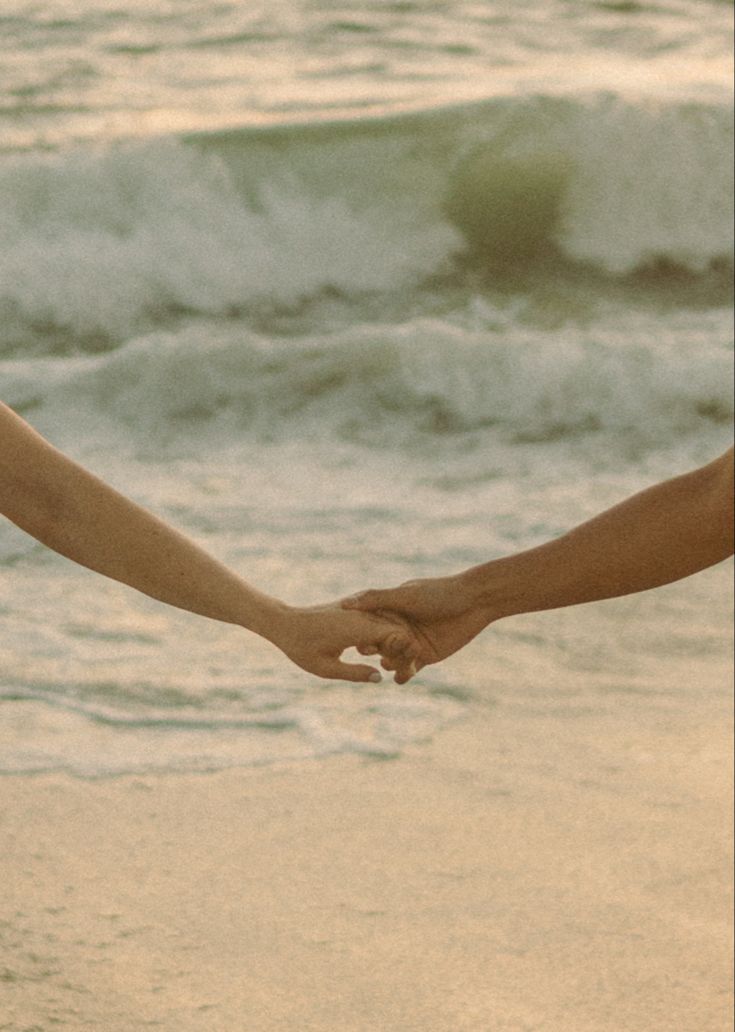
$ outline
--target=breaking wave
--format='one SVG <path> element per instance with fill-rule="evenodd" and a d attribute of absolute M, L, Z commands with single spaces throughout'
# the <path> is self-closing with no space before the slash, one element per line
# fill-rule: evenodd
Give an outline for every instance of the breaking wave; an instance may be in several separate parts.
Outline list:
<path fill-rule="evenodd" d="M 5 353 L 31 328 L 60 327 L 71 333 L 121 339 L 156 325 L 176 311 L 215 316 L 246 313 L 252 304 L 289 305 L 329 289 L 347 295 L 407 289 L 453 267 L 459 254 L 491 270 L 524 267 L 542 257 L 592 265 L 605 275 L 618 277 L 661 263 L 702 274 L 714 264 L 732 262 L 732 105 L 641 100 L 608 95 L 507 97 L 401 115 L 282 127 L 246 128 L 62 152 L 5 155 L 0 164 L 0 305 Z"/>
<path fill-rule="evenodd" d="M 552 332 L 532 329 L 488 308 L 473 327 L 468 321 L 421 317 L 397 325 L 365 324 L 315 336 L 270 338 L 236 326 L 194 323 L 173 333 L 155 331 L 103 355 L 7 361 L 3 363 L 4 399 L 23 412 L 40 408 L 57 411 L 54 423 L 63 426 L 67 412 L 88 413 L 94 422 L 105 418 L 153 440 L 199 433 L 204 426 L 240 437 L 244 432 L 270 438 L 333 434 L 348 439 L 390 443 L 415 434 L 448 434 L 495 426 L 513 439 L 542 440 L 595 431 L 626 432 L 664 438 L 673 431 L 684 432 L 732 419 L 732 328 L 728 311 L 680 312 L 665 324 L 643 313 L 615 314 L 591 327 L 568 326 Z"/>

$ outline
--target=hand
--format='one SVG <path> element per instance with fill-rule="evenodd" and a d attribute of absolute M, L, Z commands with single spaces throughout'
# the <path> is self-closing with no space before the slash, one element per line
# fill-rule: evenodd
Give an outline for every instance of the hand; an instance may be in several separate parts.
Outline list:
<path fill-rule="evenodd" d="M 492 616 L 486 608 L 477 604 L 460 576 L 409 581 L 395 589 L 365 591 L 342 601 L 343 608 L 383 616 L 398 615 L 406 620 L 418 645 L 418 650 L 404 648 L 403 652 L 391 652 L 389 640 L 385 650 L 381 650 L 383 657 L 382 665 L 385 670 L 395 671 L 395 683 L 404 684 L 424 666 L 441 661 L 467 644 L 491 622 Z"/>
<path fill-rule="evenodd" d="M 420 642 L 405 621 L 394 614 L 376 614 L 345 611 L 338 603 L 305 608 L 283 607 L 281 616 L 269 638 L 279 648 L 298 666 L 308 672 L 327 679 L 379 683 L 382 679 L 380 672 L 372 666 L 343 663 L 340 658 L 345 649 L 355 646 L 363 656 L 380 655 L 393 658 L 404 667 L 415 661 L 420 648 Z"/>

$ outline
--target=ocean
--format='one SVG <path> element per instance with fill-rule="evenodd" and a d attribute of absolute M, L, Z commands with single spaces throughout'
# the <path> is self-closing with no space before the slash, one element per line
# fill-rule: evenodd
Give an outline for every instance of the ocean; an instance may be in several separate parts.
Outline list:
<path fill-rule="evenodd" d="M 222 0 L 5 0 L 0 15 L 0 396 L 62 449 L 190 535 L 260 588 L 293 602 L 314 603 L 413 577 L 454 571 L 547 540 L 632 492 L 716 457 L 732 440 L 733 109 L 731 4 L 712 0 L 361 0 L 254 0 L 246 5 Z M 353 752 L 377 761 L 399 756 L 449 725 L 496 707 L 529 729 L 563 727 L 584 748 L 586 718 L 603 713 L 623 727 L 702 718 L 729 706 L 732 602 L 730 564 L 655 593 L 500 623 L 442 666 L 428 668 L 408 686 L 357 687 L 312 679 L 255 636 L 171 610 L 66 562 L 4 522 L 0 527 L 0 774 L 64 771 L 80 777 L 214 770 Z"/>

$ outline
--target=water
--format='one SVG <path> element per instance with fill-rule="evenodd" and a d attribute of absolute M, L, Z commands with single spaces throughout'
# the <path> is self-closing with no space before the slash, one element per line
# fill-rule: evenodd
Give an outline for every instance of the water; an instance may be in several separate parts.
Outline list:
<path fill-rule="evenodd" d="M 732 167 L 731 6 L 702 0 L 656 3 L 528 2 L 512 5 L 460 2 L 206 4 L 94 1 L 41 4 L 9 0 L 0 18 L 0 377 L 3 397 L 69 453 L 182 528 L 258 586 L 292 601 L 317 602 L 366 586 L 456 569 L 545 540 L 639 488 L 711 458 L 729 444 L 732 416 Z M 578 720 L 607 710 L 623 721 L 701 716 L 723 707 L 727 689 L 729 574 L 727 566 L 654 594 L 500 624 L 442 668 L 430 669 L 409 688 L 354 689 L 305 676 L 259 639 L 167 609 L 63 562 L 7 524 L 0 526 L 0 772 L 66 770 L 79 775 L 218 768 L 345 751 L 387 758 L 481 708 L 502 706 L 521 720 Z"/>

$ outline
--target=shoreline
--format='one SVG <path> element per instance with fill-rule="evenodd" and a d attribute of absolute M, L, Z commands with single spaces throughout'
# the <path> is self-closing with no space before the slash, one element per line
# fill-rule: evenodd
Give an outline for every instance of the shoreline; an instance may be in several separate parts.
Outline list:
<path fill-rule="evenodd" d="M 393 760 L 372 761 L 350 756 L 209 774 L 80 781 L 60 774 L 0 779 L 3 850 L 0 866 L 0 994 L 3 1032 L 27 1032 L 28 1028 L 133 1032 L 149 1027 L 169 1032 L 500 1032 L 525 1029 L 594 1032 L 723 1032 L 731 1009 L 731 733 L 722 702 L 695 728 L 678 716 L 622 724 L 603 715 L 586 718 L 583 733 L 573 720 L 527 719 L 499 708 L 480 712 Z"/>

